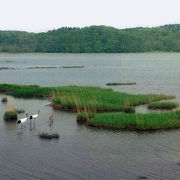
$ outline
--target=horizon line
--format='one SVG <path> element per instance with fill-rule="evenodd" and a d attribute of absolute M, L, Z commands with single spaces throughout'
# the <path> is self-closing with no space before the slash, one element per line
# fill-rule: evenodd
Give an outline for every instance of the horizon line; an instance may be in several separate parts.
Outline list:
<path fill-rule="evenodd" d="M 45 30 L 36 30 L 32 31 L 17 29 L 11 30 L 13 29 L 9 29 L 1 30 L 0 28 L 0 31 L 9 31 L 14 32 L 12 31 L 19 32 L 35 33 L 47 33 L 49 31 L 57 30 L 63 28 L 77 28 L 82 29 L 88 27 L 97 26 L 101 26 L 110 27 L 120 30 L 132 29 L 141 28 L 155 28 L 171 25 L 180 25 L 180 23 L 172 23 L 167 24 L 158 25 L 150 26 L 140 26 L 128 27 L 122 28 L 109 25 L 95 25 L 79 26 L 80 27 L 76 26 L 63 26 L 55 28 L 49 28 Z"/>

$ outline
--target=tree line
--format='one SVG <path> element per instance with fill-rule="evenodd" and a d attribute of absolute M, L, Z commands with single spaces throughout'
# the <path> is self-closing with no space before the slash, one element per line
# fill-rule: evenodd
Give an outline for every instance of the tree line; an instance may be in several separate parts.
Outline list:
<path fill-rule="evenodd" d="M 150 52 L 155 51 L 180 52 L 180 25 L 176 24 L 172 25 L 168 25 L 152 28 L 137 28 L 119 29 L 107 26 L 93 26 L 81 28 L 76 28 L 64 27 L 56 30 L 52 30 L 47 32 L 37 33 L 31 33 L 20 31 L 0 31 L 0 52 L 31 52 L 54 53 L 115 53 L 138 52 Z"/>

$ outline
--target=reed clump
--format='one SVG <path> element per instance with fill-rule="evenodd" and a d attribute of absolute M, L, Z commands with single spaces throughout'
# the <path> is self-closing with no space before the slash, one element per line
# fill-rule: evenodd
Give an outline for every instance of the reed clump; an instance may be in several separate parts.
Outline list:
<path fill-rule="evenodd" d="M 10 111 L 6 111 L 4 115 L 4 120 L 6 121 L 10 121 L 17 120 L 17 112 L 14 110 Z"/>
<path fill-rule="evenodd" d="M 17 114 L 25 113 L 25 110 L 23 109 L 18 109 L 16 110 Z"/>
<path fill-rule="evenodd" d="M 175 108 L 179 105 L 177 103 L 173 102 L 155 102 L 148 104 L 148 108 L 151 109 L 155 109 L 170 110 Z"/>
<path fill-rule="evenodd" d="M 53 134 L 45 133 L 44 132 L 39 134 L 39 138 L 46 139 L 51 139 L 49 140 L 54 139 L 59 139 L 59 134 L 57 133 L 51 133 Z"/>
<path fill-rule="evenodd" d="M 175 128 L 179 128 L 180 126 L 180 111 L 176 111 L 174 112 L 158 113 L 138 114 L 115 113 L 108 113 L 94 114 L 93 118 L 92 119 L 87 121 L 87 124 L 93 126 L 107 127 L 125 129 L 144 130 L 151 130 L 162 129 Z"/>

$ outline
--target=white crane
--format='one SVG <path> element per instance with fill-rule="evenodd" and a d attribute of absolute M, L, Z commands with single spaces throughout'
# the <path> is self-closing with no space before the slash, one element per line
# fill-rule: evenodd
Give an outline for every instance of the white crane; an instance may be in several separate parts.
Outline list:
<path fill-rule="evenodd" d="M 40 111 L 39 109 L 38 114 L 32 115 L 30 117 L 30 121 L 32 119 L 36 119 L 39 115 Z"/>
<path fill-rule="evenodd" d="M 17 120 L 17 124 L 21 124 L 21 131 L 22 129 L 22 124 L 24 124 L 28 118 L 28 113 L 27 113 L 25 118 L 24 118 Z"/>

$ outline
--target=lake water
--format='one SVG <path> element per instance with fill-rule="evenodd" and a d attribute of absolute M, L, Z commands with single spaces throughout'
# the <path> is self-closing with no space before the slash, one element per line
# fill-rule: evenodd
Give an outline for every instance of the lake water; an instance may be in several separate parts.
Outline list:
<path fill-rule="evenodd" d="M 149 179 L 179 179 L 180 173 L 180 133 L 180 129 L 163 131 L 139 132 L 127 131 L 108 129 L 87 127 L 76 123 L 76 114 L 58 111 L 53 110 L 50 106 L 46 106 L 51 102 L 47 100 L 32 99 L 26 100 L 8 96 L 8 104 L 0 104 L 0 165 L 0 179 L 58 179 L 136 179 L 146 177 Z M 43 86 L 55 86 L 74 85 L 107 87 L 105 83 L 114 82 L 135 82 L 138 84 L 131 86 L 121 86 L 113 87 L 114 90 L 132 93 L 161 93 L 174 95 L 178 98 L 174 100 L 180 103 L 180 53 L 160 53 L 156 54 L 150 53 L 133 53 L 131 54 L 39 54 L 19 55 L 15 54 L 9 55 L 0 55 L 0 68 L 4 67 L 15 68 L 7 70 L 0 70 L 0 83 L 6 83 L 29 84 L 37 84 Z M 24 109 L 30 114 L 35 114 L 40 108 L 40 115 L 36 121 L 30 129 L 29 121 L 25 127 L 21 133 L 20 127 L 14 123 L 7 123 L 3 121 L 3 113 L 10 107 L 15 107 L 19 109 Z M 60 139 L 48 141 L 39 139 L 37 135 L 43 131 L 48 132 L 56 132 L 60 134 Z M 51 113 L 54 113 L 54 122 L 53 126 L 49 127 L 48 122 L 48 118 Z M 84 66 L 84 68 L 63 68 L 63 66 Z M 45 67 L 38 69 L 27 69 L 33 67 Z M 24 117 L 24 114 L 20 114 L 19 118 Z M 5 96 L 0 94 L 0 99 Z M 140 107 L 139 111 L 145 108 Z"/>

